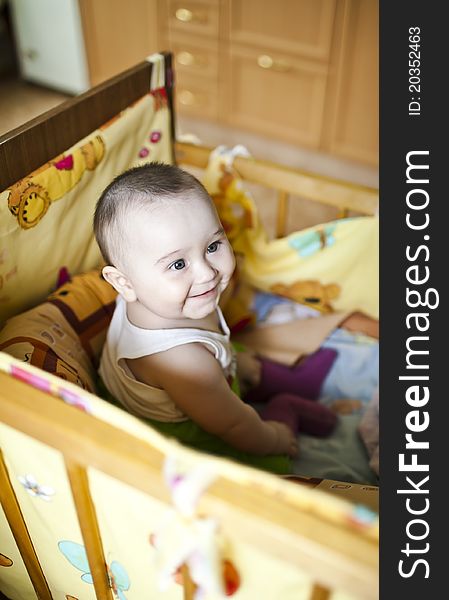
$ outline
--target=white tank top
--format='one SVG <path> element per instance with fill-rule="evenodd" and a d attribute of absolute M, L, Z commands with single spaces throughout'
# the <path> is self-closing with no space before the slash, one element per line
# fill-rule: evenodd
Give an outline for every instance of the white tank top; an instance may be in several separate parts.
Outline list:
<path fill-rule="evenodd" d="M 122 297 L 118 295 L 114 313 L 108 331 L 106 342 L 102 353 L 99 370 L 100 375 L 109 392 L 133 414 L 139 416 L 166 422 L 181 422 L 188 418 L 176 405 L 165 391 L 136 380 L 124 359 L 132 359 L 161 352 L 180 345 L 196 342 L 209 346 L 220 363 L 227 380 L 235 376 L 235 360 L 230 340 L 230 332 L 219 306 L 217 310 L 220 324 L 223 334 L 195 328 L 185 328 L 149 330 L 135 326 L 128 320 L 126 312 L 126 303 Z"/>

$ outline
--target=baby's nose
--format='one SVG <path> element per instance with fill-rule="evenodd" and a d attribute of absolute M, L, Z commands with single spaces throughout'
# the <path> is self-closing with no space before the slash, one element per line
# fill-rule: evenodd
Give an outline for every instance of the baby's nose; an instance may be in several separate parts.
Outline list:
<path fill-rule="evenodd" d="M 215 268 L 206 260 L 203 260 L 198 263 L 196 271 L 196 278 L 198 283 L 207 282 L 213 279 L 217 272 Z"/>

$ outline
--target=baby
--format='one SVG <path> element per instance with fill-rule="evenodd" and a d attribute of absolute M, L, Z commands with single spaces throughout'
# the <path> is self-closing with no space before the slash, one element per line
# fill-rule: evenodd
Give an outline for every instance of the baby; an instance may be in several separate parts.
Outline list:
<path fill-rule="evenodd" d="M 195 177 L 175 166 L 152 163 L 131 169 L 120 175 L 105 189 L 97 204 L 94 220 L 95 235 L 107 265 L 103 269 L 103 276 L 119 293 L 101 360 L 99 373 L 110 394 L 134 414 L 148 420 L 162 431 L 196 447 L 232 457 L 280 455 L 294 457 L 298 451 L 295 427 L 276 419 L 276 410 L 272 411 L 272 420 L 263 420 L 252 406 L 242 401 L 230 386 L 236 375 L 236 361 L 229 337 L 229 331 L 219 306 L 220 295 L 227 286 L 234 271 L 235 259 L 211 198 L 203 186 Z M 314 405 L 318 411 L 325 409 L 313 401 L 298 399 L 307 419 L 307 405 Z"/>

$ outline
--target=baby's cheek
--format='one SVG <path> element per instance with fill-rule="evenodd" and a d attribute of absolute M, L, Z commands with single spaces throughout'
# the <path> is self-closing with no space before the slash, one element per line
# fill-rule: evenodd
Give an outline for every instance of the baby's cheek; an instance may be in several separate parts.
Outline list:
<path fill-rule="evenodd" d="M 165 285 L 161 285 L 158 291 L 163 295 L 167 295 L 167 300 L 177 302 L 182 302 L 189 293 L 189 285 L 185 282 L 181 280 L 181 277 L 177 277 L 168 282 L 165 282 Z"/>
<path fill-rule="evenodd" d="M 233 252 L 230 246 L 229 246 L 227 250 L 225 264 L 225 268 L 226 274 L 230 277 L 235 269 L 236 263 L 235 257 Z"/>

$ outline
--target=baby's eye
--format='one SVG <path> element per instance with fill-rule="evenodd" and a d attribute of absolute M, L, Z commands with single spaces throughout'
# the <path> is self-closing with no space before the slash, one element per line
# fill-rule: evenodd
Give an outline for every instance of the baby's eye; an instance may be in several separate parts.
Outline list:
<path fill-rule="evenodd" d="M 208 246 L 207 251 L 208 253 L 212 253 L 216 252 L 221 244 L 221 242 L 220 241 L 216 241 L 214 242 Z"/>
<path fill-rule="evenodd" d="M 185 263 L 184 259 L 180 259 L 170 265 L 169 268 L 169 269 L 174 270 L 180 270 L 184 268 L 186 266 Z"/>

